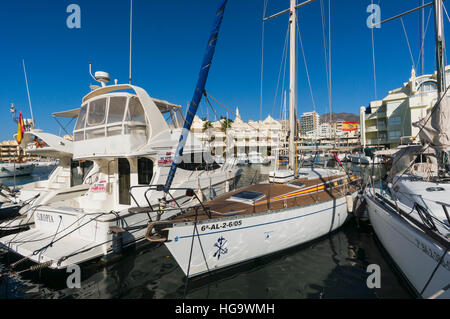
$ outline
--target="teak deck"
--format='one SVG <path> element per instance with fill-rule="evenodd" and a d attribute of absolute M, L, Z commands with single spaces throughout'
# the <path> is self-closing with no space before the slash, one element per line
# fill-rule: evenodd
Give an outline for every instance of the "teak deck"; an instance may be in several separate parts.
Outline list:
<path fill-rule="evenodd" d="M 302 183 L 306 186 L 301 187 L 297 187 L 287 184 L 265 183 L 252 185 L 238 189 L 229 193 L 220 196 L 203 204 L 210 212 L 212 218 L 219 218 L 223 217 L 265 212 L 271 210 L 276 210 L 298 206 L 303 206 L 343 197 L 349 192 L 353 192 L 357 190 L 355 183 L 358 177 L 352 175 L 351 180 L 346 176 L 339 175 L 335 176 L 313 179 L 309 180 L 305 178 L 292 181 Z M 257 201 L 253 205 L 229 200 L 230 197 L 242 191 L 250 191 L 265 194 L 265 197 Z M 186 222 L 195 220 L 196 215 L 193 209 L 174 218 L 171 222 Z M 201 207 L 198 210 L 197 220 L 207 219 L 210 218 Z"/>

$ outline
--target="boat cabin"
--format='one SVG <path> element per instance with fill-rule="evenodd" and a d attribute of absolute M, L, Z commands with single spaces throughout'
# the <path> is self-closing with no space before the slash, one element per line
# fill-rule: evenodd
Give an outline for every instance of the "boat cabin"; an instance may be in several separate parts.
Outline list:
<path fill-rule="evenodd" d="M 182 127 L 183 117 L 181 113 L 181 106 L 160 100 L 151 98 L 143 89 L 130 85 L 113 85 L 96 89 L 84 97 L 78 115 L 73 133 L 74 139 L 74 158 L 80 158 L 110 156 L 126 156 L 137 151 L 148 143 L 151 138 L 166 130 Z M 164 118 L 163 114 L 168 114 L 168 119 Z"/>

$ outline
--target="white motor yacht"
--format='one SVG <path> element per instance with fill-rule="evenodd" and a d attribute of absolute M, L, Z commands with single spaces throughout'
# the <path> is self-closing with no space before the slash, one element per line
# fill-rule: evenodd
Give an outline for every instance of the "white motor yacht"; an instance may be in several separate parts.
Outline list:
<path fill-rule="evenodd" d="M 247 155 L 244 153 L 241 153 L 237 154 L 236 160 L 236 164 L 239 165 L 247 165 L 249 164 L 249 160 Z"/>
<path fill-rule="evenodd" d="M 73 133 L 74 141 L 62 141 L 73 154 L 72 160 L 81 163 L 92 162 L 94 167 L 89 173 L 90 184 L 82 183 L 83 192 L 74 197 L 69 194 L 61 194 L 50 201 L 33 206 L 23 219 L 34 220 L 34 226 L 26 231 L 0 238 L 0 246 L 44 266 L 61 269 L 75 263 L 80 263 L 102 256 L 107 260 L 123 248 L 135 245 L 144 239 L 147 222 L 169 218 L 179 213 L 180 206 L 191 204 L 197 199 L 210 198 L 232 190 L 240 170 L 227 163 L 221 166 L 212 160 L 209 152 L 195 136 L 191 135 L 186 144 L 183 157 L 168 195 L 172 200 L 162 203 L 163 192 L 160 186 L 166 181 L 184 121 L 181 112 L 181 106 L 150 97 L 144 89 L 133 85 L 123 84 L 105 85 L 109 80 L 109 74 L 97 71 L 96 78 L 103 86 L 93 90 L 82 98 L 81 108 L 68 112 L 76 114 L 77 120 Z M 196 198 L 186 197 L 185 188 L 193 188 L 197 194 Z M 159 209 L 164 204 L 164 215 Z"/>
<path fill-rule="evenodd" d="M 270 164 L 271 160 L 266 157 L 262 156 L 261 153 L 257 152 L 250 152 L 248 155 L 248 159 L 250 164 L 260 164 L 265 165 Z"/>
<path fill-rule="evenodd" d="M 6 163 L 0 162 L 0 178 L 12 177 L 17 176 L 22 176 L 29 175 L 32 173 L 35 166 L 33 163 L 29 162 L 20 163 L 10 162 Z"/>

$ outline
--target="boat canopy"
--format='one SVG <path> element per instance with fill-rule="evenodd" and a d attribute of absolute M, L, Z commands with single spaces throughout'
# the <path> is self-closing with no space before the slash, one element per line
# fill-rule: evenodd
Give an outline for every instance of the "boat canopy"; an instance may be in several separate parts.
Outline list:
<path fill-rule="evenodd" d="M 162 114 L 170 113 L 170 117 L 166 120 L 168 121 L 170 126 L 177 127 L 182 127 L 184 120 L 183 114 L 182 113 L 182 109 L 181 105 L 174 104 L 167 101 L 154 98 L 151 98 Z M 76 108 L 64 111 L 56 112 L 52 113 L 52 117 L 71 118 L 77 118 L 80 112 L 81 108 Z"/>
<path fill-rule="evenodd" d="M 52 113 L 52 116 L 55 117 L 71 118 L 75 118 L 78 117 L 79 111 L 80 113 L 80 108 L 74 108 L 76 109 L 66 110 L 68 111 L 56 112 Z"/>
<path fill-rule="evenodd" d="M 437 165 L 436 153 L 435 149 L 428 146 L 416 145 L 410 145 L 410 146 L 398 149 L 393 159 L 392 166 L 389 172 L 390 180 L 394 180 L 396 176 L 402 175 L 404 173 L 413 166 L 414 163 L 420 163 L 429 161 L 430 164 Z"/>

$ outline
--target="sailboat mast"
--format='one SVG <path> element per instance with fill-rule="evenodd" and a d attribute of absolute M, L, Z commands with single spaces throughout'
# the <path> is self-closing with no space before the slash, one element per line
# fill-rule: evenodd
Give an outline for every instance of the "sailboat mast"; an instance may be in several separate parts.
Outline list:
<path fill-rule="evenodd" d="M 435 26 L 436 48 L 436 61 L 437 75 L 438 97 L 439 101 L 445 93 L 446 89 L 445 68 L 445 48 L 444 35 L 443 12 L 443 4 L 442 0 L 434 0 L 435 18 Z M 445 127 L 442 117 L 445 111 L 442 109 L 447 107 L 446 99 L 442 99 L 439 106 L 438 105 L 439 110 L 436 115 L 437 119 L 432 122 L 438 121 L 437 125 L 441 129 Z M 438 155 L 439 175 L 443 172 L 445 176 L 445 151 L 440 150 Z M 440 136 L 443 132 L 439 132 Z"/>
<path fill-rule="evenodd" d="M 22 61 L 24 73 L 26 85 L 28 99 L 31 116 L 32 124 L 31 122 L 31 127 L 33 128 L 35 124 L 32 107 L 31 102 L 27 77 L 27 74 L 24 59 Z"/>
<path fill-rule="evenodd" d="M 294 176 L 297 177 L 296 162 L 295 137 L 296 132 L 295 118 L 296 98 L 295 94 L 296 82 L 296 76 L 295 72 L 296 66 L 296 24 L 296 0 L 290 0 L 290 17 L 289 21 L 290 27 L 290 76 L 289 99 L 289 128 L 290 132 L 289 137 L 289 165 L 294 171 Z"/>
<path fill-rule="evenodd" d="M 444 53 L 445 49 L 444 38 L 443 12 L 443 5 L 442 0 L 434 0 L 435 13 L 436 45 L 436 58 L 438 93 L 438 100 L 446 90 L 445 71 L 445 57 Z"/>

